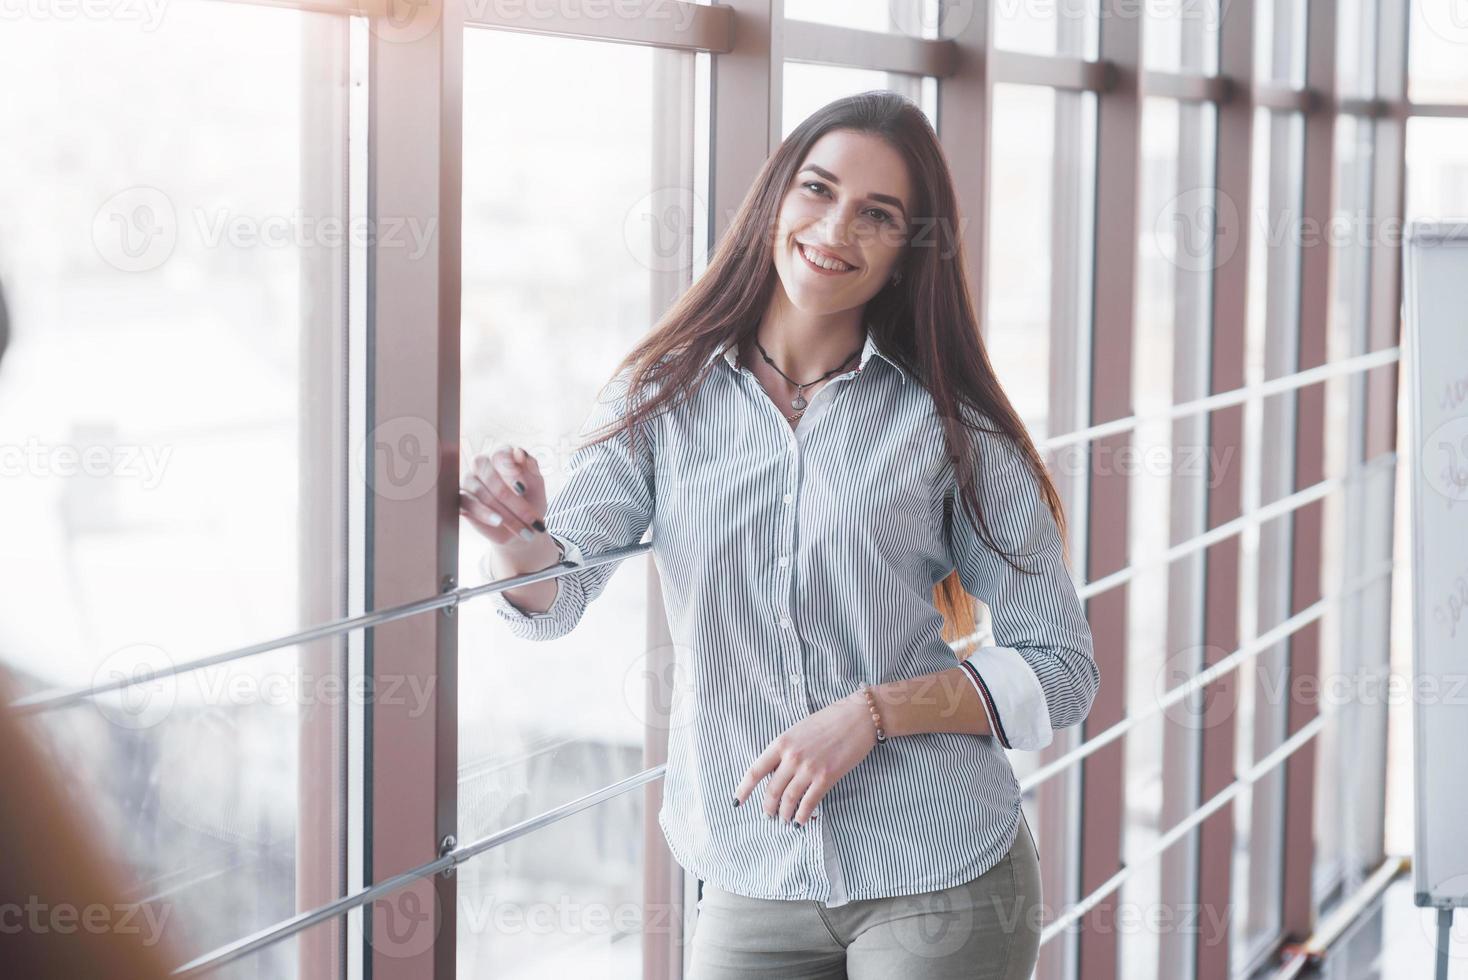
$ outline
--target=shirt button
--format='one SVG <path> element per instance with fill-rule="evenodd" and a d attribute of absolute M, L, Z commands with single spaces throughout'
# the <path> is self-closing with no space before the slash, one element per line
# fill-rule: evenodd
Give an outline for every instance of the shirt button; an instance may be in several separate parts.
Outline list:
<path fill-rule="evenodd" d="M 793 685 L 799 685 L 802 680 L 802 675 L 798 673 L 792 673 L 788 676 Z"/>
<path fill-rule="evenodd" d="M 790 504 L 793 499 L 793 495 L 790 493 L 785 493 L 783 497 L 783 502 L 786 504 Z"/>
<path fill-rule="evenodd" d="M 789 565 L 789 556 L 781 556 L 779 559 L 779 566 L 783 568 Z"/>
<path fill-rule="evenodd" d="M 791 621 L 787 618 L 781 618 L 779 624 L 782 628 L 789 629 L 791 626 Z"/>

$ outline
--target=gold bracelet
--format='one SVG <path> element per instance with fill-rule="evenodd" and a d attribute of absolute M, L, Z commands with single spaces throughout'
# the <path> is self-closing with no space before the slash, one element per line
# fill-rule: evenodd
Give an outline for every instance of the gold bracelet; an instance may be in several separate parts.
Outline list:
<path fill-rule="evenodd" d="M 887 740 L 875 700 L 870 688 L 866 683 L 862 682 L 859 686 L 867 701 L 876 731 L 876 738 L 877 744 L 882 744 Z"/>

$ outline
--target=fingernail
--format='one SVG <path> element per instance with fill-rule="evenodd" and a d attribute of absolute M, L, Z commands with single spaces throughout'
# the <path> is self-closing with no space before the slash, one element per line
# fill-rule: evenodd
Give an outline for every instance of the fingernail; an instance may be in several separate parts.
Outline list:
<path fill-rule="evenodd" d="M 495 526 L 499 526 L 503 520 L 499 513 L 491 512 L 487 520 L 490 525 Z"/>
<path fill-rule="evenodd" d="M 542 520 L 536 519 L 533 523 L 533 527 L 540 532 L 545 532 L 546 527 Z"/>
<path fill-rule="evenodd" d="M 516 480 L 513 485 L 517 494 L 524 495 L 525 491 L 525 487 L 522 481 Z"/>
<path fill-rule="evenodd" d="M 737 807 L 736 808 L 740 805 L 740 801 L 736 798 L 734 798 L 733 801 L 733 807 Z"/>
<path fill-rule="evenodd" d="M 520 534 L 523 539 L 527 541 L 533 541 L 535 536 L 533 532 L 530 529 L 526 528 L 521 530 Z"/>
<path fill-rule="evenodd" d="M 795 821 L 794 823 L 794 827 L 803 829 L 801 822 Z"/>

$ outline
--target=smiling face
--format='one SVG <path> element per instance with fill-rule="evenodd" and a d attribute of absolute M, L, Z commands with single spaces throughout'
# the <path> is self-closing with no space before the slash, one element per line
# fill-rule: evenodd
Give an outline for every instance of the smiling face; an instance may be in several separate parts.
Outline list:
<path fill-rule="evenodd" d="M 848 130 L 831 130 L 814 144 L 798 169 L 782 201 L 775 234 L 774 261 L 784 290 L 792 305 L 811 315 L 829 314 L 862 305 L 886 286 L 906 247 L 912 198 L 908 169 L 901 155 L 881 137 Z"/>

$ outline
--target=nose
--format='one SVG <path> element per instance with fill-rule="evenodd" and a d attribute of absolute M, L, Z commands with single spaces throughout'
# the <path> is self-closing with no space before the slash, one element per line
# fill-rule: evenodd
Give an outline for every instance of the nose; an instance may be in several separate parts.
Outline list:
<path fill-rule="evenodd" d="M 848 243 L 848 232 L 854 216 L 847 215 L 847 206 L 834 202 L 825 212 L 817 226 L 822 234 L 817 244 L 835 248 L 845 247 Z"/>

